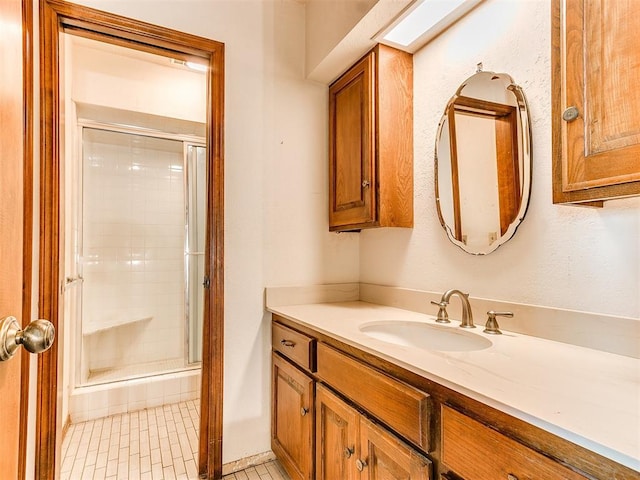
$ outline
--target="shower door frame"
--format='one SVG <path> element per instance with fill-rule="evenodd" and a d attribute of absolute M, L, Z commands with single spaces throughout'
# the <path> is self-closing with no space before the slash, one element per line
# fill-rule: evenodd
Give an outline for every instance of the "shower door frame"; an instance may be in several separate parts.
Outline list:
<path fill-rule="evenodd" d="M 204 308 L 202 377 L 199 440 L 199 475 L 218 480 L 222 474 L 222 433 L 224 290 L 224 156 L 224 44 L 219 42 L 60 0 L 40 0 L 39 22 L 40 72 L 40 213 L 38 315 L 51 321 L 59 333 L 63 327 L 62 304 L 60 300 L 63 258 L 61 221 L 64 217 L 61 162 L 64 146 L 61 136 L 61 122 L 59 108 L 61 104 L 59 34 L 64 32 L 135 49 L 185 60 L 196 59 L 208 62 L 207 97 L 207 164 L 210 177 L 207 204 L 207 223 L 205 257 L 205 272 L 209 286 L 205 293 Z M 58 390 L 61 377 L 57 341 L 53 346 L 38 358 L 36 405 L 35 478 L 53 480 L 59 468 L 62 423 L 58 399 Z"/>
<path fill-rule="evenodd" d="M 80 162 L 80 198 L 83 198 L 84 184 L 84 152 L 83 148 L 84 136 L 84 129 L 98 130 L 126 135 L 135 135 L 178 142 L 182 144 L 182 152 L 184 179 L 183 183 L 185 208 L 184 219 L 185 223 L 184 266 L 185 277 L 183 294 L 184 314 L 185 323 L 184 328 L 184 366 L 179 370 L 189 370 L 201 367 L 202 360 L 191 362 L 191 342 L 190 307 L 191 294 L 195 286 L 188 281 L 190 277 L 190 271 L 188 247 L 191 232 L 189 228 L 188 212 L 191 207 L 189 196 L 189 182 L 188 147 L 204 148 L 206 157 L 207 146 L 205 138 L 197 135 L 177 133 L 167 133 L 156 129 L 113 122 L 106 122 L 82 118 L 76 123 L 78 135 L 76 148 L 79 156 L 76 160 Z M 105 381 L 91 382 L 82 382 L 81 377 L 82 368 L 74 373 L 73 388 L 109 383 L 140 377 L 140 375 Z M 79 329 L 75 337 L 76 352 L 81 352 L 83 348 L 82 341 L 82 329 Z M 84 204 L 79 212 L 81 218 L 77 220 L 82 233 L 84 228 Z M 84 283 L 84 274 L 80 266 L 78 275 L 81 280 L 81 284 Z M 158 371 L 151 374 L 155 375 L 173 373 L 173 369 L 169 372 L 165 371 Z M 81 243 L 81 251 L 84 251 L 84 233 L 79 234 L 83 239 Z M 210 175 L 207 170 L 205 182 L 210 181 Z M 84 305 L 84 291 L 81 296 Z M 197 252 L 204 257 L 205 252 Z M 202 287 L 202 280 L 197 283 Z M 200 352 L 202 355 L 202 345 L 200 345 Z"/>

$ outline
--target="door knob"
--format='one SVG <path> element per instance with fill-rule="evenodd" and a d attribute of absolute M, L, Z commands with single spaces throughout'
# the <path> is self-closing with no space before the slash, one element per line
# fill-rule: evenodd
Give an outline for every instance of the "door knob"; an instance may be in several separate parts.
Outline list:
<path fill-rule="evenodd" d="M 33 353 L 40 353 L 45 351 L 50 348 L 53 343 L 55 336 L 55 329 L 52 323 L 47 320 L 39 319 L 32 322 L 23 330 L 15 317 L 9 316 L 0 321 L 0 361 L 11 359 L 20 345 L 23 345 L 28 352 Z"/>

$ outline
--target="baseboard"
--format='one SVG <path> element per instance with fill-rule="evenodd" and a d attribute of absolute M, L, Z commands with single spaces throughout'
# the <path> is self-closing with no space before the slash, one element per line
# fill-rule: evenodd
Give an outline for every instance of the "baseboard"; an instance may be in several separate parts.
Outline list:
<path fill-rule="evenodd" d="M 222 465 L 222 476 L 227 475 L 252 467 L 274 460 L 276 457 L 272 451 L 268 451 L 262 453 L 227 463 Z"/>

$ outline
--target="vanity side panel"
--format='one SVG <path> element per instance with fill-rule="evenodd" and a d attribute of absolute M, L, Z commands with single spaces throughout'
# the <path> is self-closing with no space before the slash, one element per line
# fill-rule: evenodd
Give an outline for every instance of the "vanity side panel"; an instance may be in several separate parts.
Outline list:
<path fill-rule="evenodd" d="M 376 47 L 378 53 L 376 73 L 377 102 L 376 107 L 376 145 L 378 180 L 377 185 L 379 200 L 379 221 L 381 226 L 389 226 L 413 228 L 413 201 L 414 193 L 413 164 L 413 55 L 380 44 Z"/>

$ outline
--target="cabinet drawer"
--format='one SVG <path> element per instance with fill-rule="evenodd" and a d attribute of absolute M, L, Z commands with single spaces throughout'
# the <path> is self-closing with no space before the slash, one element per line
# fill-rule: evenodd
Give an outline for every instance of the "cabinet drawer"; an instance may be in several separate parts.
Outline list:
<path fill-rule="evenodd" d="M 429 452 L 431 447 L 430 434 L 431 411 L 429 395 L 406 384 L 388 376 L 323 344 L 318 344 L 317 359 L 318 376 L 327 383 L 404 437 L 418 446 L 425 452 Z"/>
<path fill-rule="evenodd" d="M 272 343 L 273 349 L 279 352 L 293 361 L 302 367 L 312 372 L 315 372 L 315 347 L 316 341 L 312 338 L 282 325 L 273 322 L 272 327 Z"/>
<path fill-rule="evenodd" d="M 447 406 L 442 406 L 442 460 L 444 464 L 466 480 L 507 479 L 531 480 L 585 480 L 586 478 L 562 465 Z"/>

